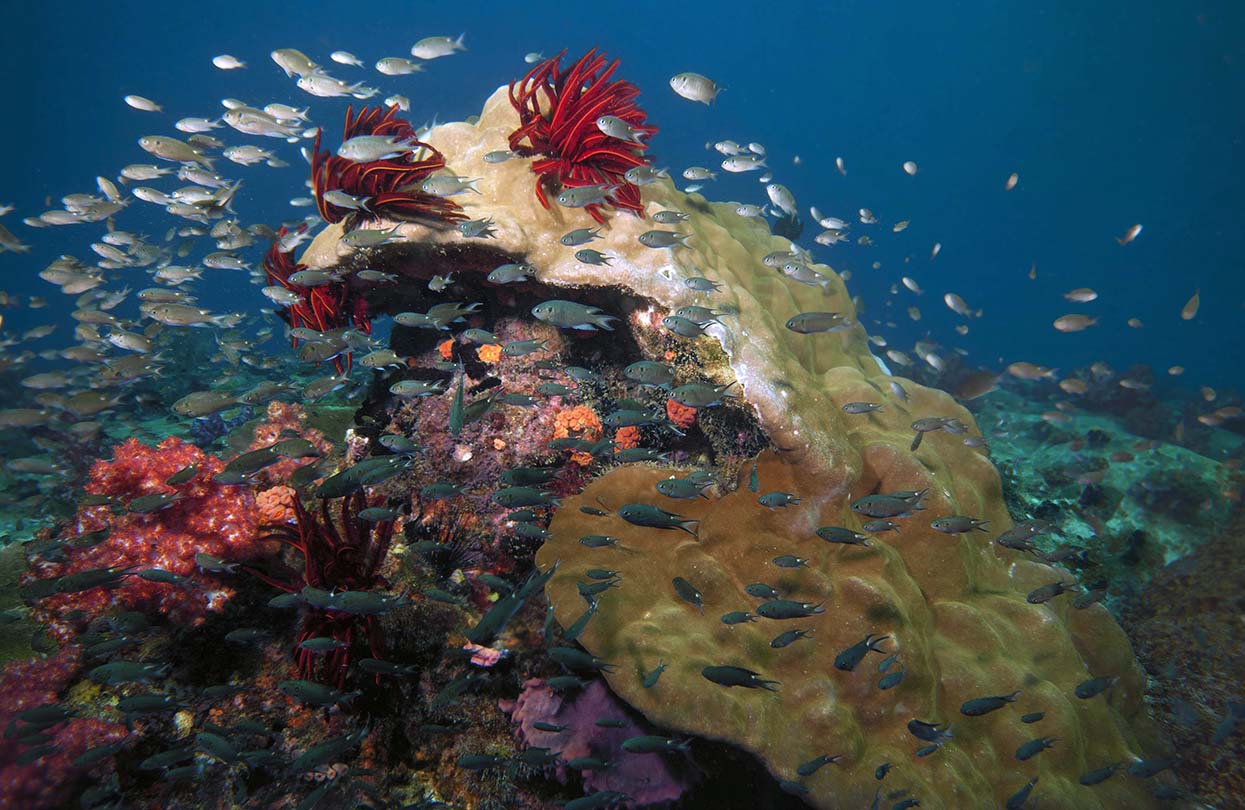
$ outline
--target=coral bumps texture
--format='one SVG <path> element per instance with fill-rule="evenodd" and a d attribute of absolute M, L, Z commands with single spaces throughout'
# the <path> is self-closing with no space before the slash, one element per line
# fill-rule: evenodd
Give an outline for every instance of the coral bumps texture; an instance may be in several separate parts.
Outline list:
<path fill-rule="evenodd" d="M 634 465 L 606 474 L 563 505 L 550 526 L 553 537 L 537 555 L 541 566 L 563 563 L 547 589 L 559 621 L 566 627 L 584 610 L 576 585 L 592 567 L 618 570 L 622 584 L 600 596 L 600 608 L 579 641 L 618 669 L 606 677 L 612 689 L 654 722 L 667 728 L 740 744 L 758 755 L 779 779 L 797 780 L 796 767 L 825 754 L 843 758 L 803 780 L 816 807 L 867 807 L 875 794 L 874 770 L 885 761 L 894 764 L 883 790 L 909 789 L 927 808 L 996 808 L 1035 775 L 1050 806 L 1086 808 L 1149 807 L 1144 784 L 1120 777 L 1091 788 L 1078 784 L 1082 773 L 1141 754 L 1143 677 L 1124 635 L 1101 605 L 1073 612 L 1069 602 L 1029 605 L 1024 594 L 1059 577 L 1046 566 L 1004 557 L 982 536 L 944 536 L 909 517 L 902 532 L 860 547 L 827 544 L 813 533 L 821 525 L 855 525 L 846 503 L 880 484 L 885 490 L 931 488 L 930 512 L 948 514 L 966 499 L 985 516 L 1007 525 L 993 475 L 975 483 L 964 474 L 945 480 L 908 457 L 906 446 L 888 448 L 877 436 L 859 450 L 844 436 L 857 463 L 836 474 L 814 474 L 767 451 L 757 467 L 762 487 L 801 493 L 801 504 L 770 511 L 744 485 L 721 498 L 659 503 L 653 486 L 671 471 Z M 701 521 L 697 536 L 630 525 L 617 517 L 595 518 L 577 509 L 598 499 L 610 506 L 649 501 Z M 825 612 L 803 619 L 755 621 L 729 626 L 719 618 L 730 611 L 754 611 L 764 599 L 747 595 L 746 584 L 768 583 L 786 599 L 822 604 Z M 881 654 L 870 654 L 850 673 L 834 668 L 835 657 L 870 633 L 891 636 L 880 646 L 907 671 L 902 684 L 886 690 L 879 689 Z M 737 665 L 779 682 L 775 691 L 717 686 L 702 676 L 704 667 Z M 954 738 L 929 757 L 913 756 L 923 743 L 906 728 L 911 719 L 952 724 Z M 960 715 L 962 702 L 1023 689 L 1016 702 L 981 718 Z M 1121 677 L 1114 689 L 1089 701 L 1074 697 L 1075 685 L 1103 673 Z M 1058 737 L 1055 747 L 1024 763 L 1015 759 L 1016 748 L 1040 735 Z M 670 582 L 681 575 L 702 594 L 704 613 L 680 598 Z M 619 548 L 584 548 L 577 539 L 591 533 L 620 537 Z M 796 627 L 812 635 L 776 650 L 770 640 Z M 771 559 L 788 553 L 808 559 L 806 568 L 780 569 Z M 646 690 L 641 678 L 662 663 L 669 665 L 656 685 Z M 1046 712 L 1038 724 L 1021 724 L 1021 713 Z"/>
<path fill-rule="evenodd" d="M 988 520 L 996 534 L 1010 527 L 996 470 L 980 450 L 965 446 L 960 435 L 932 432 L 913 453 L 911 422 L 924 417 L 954 417 L 973 428 L 972 417 L 946 394 L 902 379 L 908 401 L 895 396 L 860 327 L 810 336 L 785 329 L 786 320 L 801 312 L 834 311 L 854 321 L 854 308 L 841 278 L 827 266 L 813 265 L 825 281 L 809 286 L 795 283 L 761 261 L 792 246 L 758 222 L 736 215 L 734 203 L 709 203 L 661 181 L 641 189 L 646 213 L 673 207 L 690 215 L 675 231 L 691 235 L 686 249 L 653 251 L 636 241 L 652 221 L 617 213 L 594 247 L 614 258 L 608 269 L 580 264 L 558 245 L 561 233 L 595 224 L 584 210 L 539 207 L 527 158 L 485 168 L 483 154 L 504 148 L 518 122 L 503 90 L 488 101 L 477 123 L 439 126 L 426 136 L 456 174 L 481 178 L 481 195 L 464 201 L 469 217 L 495 217 L 497 234 L 489 246 L 535 265 L 539 282 L 565 288 L 623 287 L 645 303 L 624 314 L 640 346 L 651 345 L 663 314 L 692 303 L 738 312 L 699 341 L 720 344 L 725 362 L 704 372 L 717 382 L 738 381 L 775 447 L 759 463 L 760 492 L 791 491 L 803 502 L 771 512 L 747 487 L 707 500 L 667 501 L 653 487 L 672 471 L 646 465 L 609 472 L 562 505 L 538 564 L 563 564 L 547 589 L 560 623 L 569 627 L 585 608 L 575 585 L 591 567 L 618 570 L 623 582 L 606 593 L 580 641 L 594 654 L 619 666 L 607 679 L 612 689 L 659 726 L 735 743 L 755 753 L 781 779 L 796 780 L 796 766 L 822 755 L 842 755 L 842 760 L 801 779 L 816 807 L 869 806 L 876 792 L 875 767 L 894 763 L 883 790 L 909 789 L 927 808 L 997 808 L 1034 776 L 1041 777 L 1037 794 L 1053 807 L 1151 807 L 1144 783 L 1121 775 L 1090 788 L 1079 784 L 1081 774 L 1147 753 L 1141 672 L 1123 633 L 1101 605 L 1074 612 L 1065 597 L 1038 606 L 1025 602 L 1027 592 L 1060 579 L 1059 572 L 989 543 L 993 534 L 945 535 L 928 527 L 934 517 L 961 514 Z M 930 489 L 925 510 L 865 548 L 826 545 L 813 531 L 822 525 L 860 529 L 850 501 L 873 492 Z M 788 599 L 824 604 L 825 613 L 799 620 L 723 624 L 720 614 L 757 608 L 744 586 L 767 582 Z M 634 526 L 616 517 L 593 517 L 577 510 L 600 499 L 609 506 L 649 502 L 701 521 L 697 536 Z M 851 673 L 834 668 L 834 657 L 868 633 L 883 634 L 907 674 L 899 687 L 878 689 L 880 655 L 870 654 Z M 776 691 L 722 687 L 701 676 L 705 666 L 738 665 L 780 682 Z M 914 758 L 919 742 L 906 728 L 910 720 L 953 723 L 954 739 L 930 756 Z M 311 267 L 333 266 L 349 254 L 336 225 L 319 235 L 302 258 Z M 1016 703 L 981 718 L 960 716 L 963 701 L 1023 689 Z M 1077 683 L 1105 674 L 1120 678 L 1112 689 L 1087 701 L 1073 696 Z M 406 237 L 450 245 L 458 237 L 409 222 L 398 231 Z M 680 598 L 670 583 L 683 576 L 704 594 L 704 614 Z M 1015 750 L 1034 737 L 1058 737 L 1054 748 L 1022 763 Z M 683 279 L 699 274 L 724 286 L 712 298 L 690 291 Z M 623 548 L 586 549 L 577 539 L 590 533 L 617 536 Z M 798 626 L 814 634 L 780 650 L 770 647 L 772 637 Z M 849 416 L 841 406 L 862 400 L 884 404 L 881 412 Z M 785 570 L 770 561 L 783 553 L 808 558 L 807 567 Z M 656 686 L 644 690 L 640 677 L 663 662 L 669 667 Z M 1020 724 L 1020 713 L 1046 711 L 1041 723 Z M 385 248 L 400 262 L 404 247 Z"/>

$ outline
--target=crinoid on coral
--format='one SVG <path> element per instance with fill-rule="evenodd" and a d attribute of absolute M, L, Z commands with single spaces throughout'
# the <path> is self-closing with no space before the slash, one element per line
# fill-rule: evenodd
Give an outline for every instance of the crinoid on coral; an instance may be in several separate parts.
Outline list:
<path fill-rule="evenodd" d="M 292 259 L 293 249 L 283 250 L 283 238 L 289 233 L 283 226 L 278 232 L 278 237 L 264 256 L 263 265 L 270 285 L 282 287 L 301 296 L 301 300 L 280 308 L 277 313 L 292 327 L 313 329 L 318 332 L 327 332 L 348 326 L 352 322 L 363 331 L 370 331 L 367 304 L 361 296 L 351 296 L 349 284 L 343 281 L 308 287 L 292 282 L 289 277 L 307 268 Z"/>
<path fill-rule="evenodd" d="M 359 136 L 388 137 L 409 147 L 400 156 L 367 162 L 352 161 L 328 150 L 320 151 L 321 135 L 317 133 L 311 165 L 311 178 L 319 212 L 327 222 L 334 223 L 344 220 L 375 219 L 399 220 L 428 219 L 451 221 L 467 218 L 458 205 L 451 200 L 421 191 L 421 183 L 435 172 L 446 167 L 441 152 L 417 139 L 415 131 L 409 122 L 397 117 L 398 107 L 393 106 L 383 109 L 379 107 L 362 107 L 356 117 L 351 106 L 347 110 L 342 143 Z M 366 203 L 362 210 L 338 206 L 324 197 L 331 191 L 342 191 Z"/>
<path fill-rule="evenodd" d="M 262 581 L 288 593 L 300 593 L 303 613 L 294 653 L 300 678 L 316 678 L 340 688 L 345 683 L 347 670 L 358 643 L 365 643 L 370 657 L 383 658 L 384 641 L 377 618 L 383 610 L 396 605 L 396 600 L 375 593 L 377 610 L 345 606 L 344 593 L 372 592 L 389 584 L 379 573 L 389 550 L 394 525 L 390 521 L 368 522 L 358 515 L 367 505 L 366 495 L 359 493 L 341 499 L 336 522 L 330 511 L 328 498 L 321 501 L 319 516 L 310 512 L 297 497 L 292 500 L 295 523 L 270 527 L 263 539 L 277 540 L 302 554 L 301 571 L 287 567 L 283 572 L 270 572 L 251 567 L 245 569 Z M 301 646 L 310 639 L 332 639 L 340 644 L 326 653 Z"/>
<path fill-rule="evenodd" d="M 639 188 L 622 177 L 627 170 L 647 164 L 642 155 L 647 146 L 642 142 L 621 139 L 604 133 L 596 122 L 605 115 L 625 121 L 637 138 L 655 133 L 658 128 L 645 124 L 646 113 L 635 103 L 640 91 L 626 80 L 610 80 L 620 61 L 609 62 L 593 48 L 563 72 L 558 64 L 565 51 L 533 68 L 524 78 L 510 85 L 509 96 L 522 124 L 509 136 L 510 149 L 521 156 L 539 156 L 530 168 L 538 177 L 534 192 L 543 206 L 549 209 L 548 192 L 557 193 L 558 187 L 569 188 L 601 184 L 615 186 L 608 198 L 613 205 L 643 215 Z M 598 223 L 606 221 L 598 204 L 586 206 L 586 210 Z"/>

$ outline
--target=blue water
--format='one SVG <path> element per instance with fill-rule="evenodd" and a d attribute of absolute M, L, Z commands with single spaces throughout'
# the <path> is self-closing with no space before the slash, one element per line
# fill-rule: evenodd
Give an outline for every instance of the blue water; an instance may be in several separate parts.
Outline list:
<path fill-rule="evenodd" d="M 347 101 L 313 99 L 295 88 L 267 56 L 275 47 L 298 47 L 345 78 L 364 73 L 328 62 L 330 50 L 349 49 L 370 64 L 383 55 L 406 55 L 411 42 L 425 35 L 466 31 L 469 52 L 433 62 L 424 74 L 386 79 L 369 70 L 366 78 L 413 99 L 412 121 L 453 120 L 475 113 L 493 88 L 527 71 L 523 54 L 600 46 L 623 60 L 622 74 L 640 86 L 650 121 L 663 129 L 653 142 L 659 163 L 676 169 L 717 163 L 704 142 L 725 138 L 767 145 L 776 180 L 790 187 L 801 204 L 853 220 L 858 207 L 872 208 L 882 224 L 851 230 L 873 235 L 878 246 L 816 248 L 818 259 L 853 274 L 848 287 L 865 301 L 865 324 L 901 348 L 926 335 L 986 366 L 1024 360 L 1067 369 L 1101 359 L 1120 369 L 1134 363 L 1188 368 L 1181 385 L 1239 386 L 1235 347 L 1245 346 L 1242 204 L 1245 5 L 1219 2 L 986 3 L 860 2 L 749 4 L 630 3 L 623 7 L 537 3 L 473 6 L 469 15 L 442 3 L 187 4 L 142 2 L 30 4 L 10 11 L 0 41 L 8 66 L 10 124 L 1 133 L 0 201 L 18 206 L 3 222 L 35 248 L 27 256 L 0 255 L 5 287 L 10 293 L 56 295 L 35 273 L 60 252 L 86 256 L 95 227 L 32 230 L 19 223 L 70 191 L 93 191 L 94 177 L 149 158 L 134 143 L 139 135 L 167 133 L 182 115 L 216 116 L 222 96 L 307 105 L 336 138 Z M 275 143 L 291 169 L 221 166 L 247 183 L 237 205 L 245 222 L 276 222 L 304 214 L 286 201 L 304 193 L 297 147 Z M 708 74 L 729 88 L 711 109 L 675 97 L 666 80 L 684 69 Z M 201 293 L 204 305 L 229 309 L 267 305 L 240 273 Z M 710 198 L 765 201 L 754 174 L 709 183 Z M 118 221 L 120 227 L 162 235 L 168 221 L 152 206 L 137 202 Z M 943 292 L 955 291 L 985 313 L 962 338 L 951 330 L 960 320 L 939 301 Z M 5 327 L 18 330 L 64 316 L 68 302 L 54 300 L 50 310 L 5 312 Z M 1067 311 L 1099 315 L 1102 323 L 1080 334 L 1060 334 L 1050 322 Z M 167 116 L 131 110 L 120 99 L 131 92 L 163 102 Z M 1102 295 L 1091 305 L 1068 305 L 1060 294 L 1086 285 Z M 224 51 L 248 61 L 247 70 L 221 72 L 209 60 Z M 1189 323 L 1177 314 L 1194 289 L 1201 289 L 1202 311 Z M 926 295 L 887 292 L 905 274 L 919 281 Z M 1146 226 L 1137 241 L 1122 248 L 1113 240 L 1135 222 Z M 891 234 L 888 226 L 905 218 L 913 223 L 903 234 Z M 900 171 L 905 159 L 921 166 L 915 178 Z M 1010 172 L 1020 173 L 1017 189 L 1003 193 Z M 915 303 L 924 317 L 914 325 L 905 312 Z M 232 145 L 243 140 L 226 128 L 216 132 Z M 846 159 L 847 177 L 834 171 L 835 155 Z M 1145 322 L 1139 331 L 1124 325 L 1133 316 Z M 931 263 L 930 248 L 937 240 L 943 252 Z M 818 229 L 806 221 L 806 244 Z"/>

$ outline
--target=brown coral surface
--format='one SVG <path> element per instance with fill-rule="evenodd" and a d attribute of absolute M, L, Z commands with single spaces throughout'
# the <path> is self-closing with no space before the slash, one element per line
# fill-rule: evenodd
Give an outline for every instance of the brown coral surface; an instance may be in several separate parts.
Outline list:
<path fill-rule="evenodd" d="M 886 761 L 895 764 L 886 788 L 906 787 L 928 808 L 995 808 L 1035 775 L 1046 806 L 1089 808 L 1149 807 L 1152 801 L 1139 780 L 1117 778 L 1091 788 L 1078 784 L 1081 774 L 1143 753 L 1133 723 L 1141 718 L 1144 679 L 1122 632 L 1101 605 L 1074 612 L 1067 601 L 1032 606 L 1024 598 L 1031 589 L 1059 578 L 1055 570 L 995 551 L 983 535 L 946 536 L 930 530 L 928 516 L 968 510 L 1007 525 L 994 477 L 947 476 L 948 486 L 909 453 L 876 441 L 862 447 L 858 465 L 844 466 L 838 475 L 813 476 L 767 452 L 757 468 L 762 489 L 795 492 L 804 498 L 799 505 L 769 511 L 746 486 L 715 500 L 666 501 L 659 505 L 701 521 L 697 536 L 630 525 L 618 517 L 593 517 L 577 510 L 581 504 L 656 503 L 654 485 L 670 471 L 635 465 L 602 476 L 558 512 L 537 562 L 563 564 L 547 588 L 558 620 L 567 626 L 584 610 L 576 585 L 591 567 L 618 570 L 623 583 L 601 597 L 601 607 L 580 640 L 595 655 L 619 667 L 606 677 L 613 689 L 657 724 L 679 731 L 737 742 L 760 756 L 778 778 L 795 780 L 797 766 L 824 754 L 844 757 L 803 780 L 817 807 L 868 806 L 875 792 L 874 769 Z M 813 533 L 820 525 L 857 525 L 846 503 L 867 493 L 933 487 L 925 512 L 904 520 L 904 530 L 863 547 L 826 544 Z M 755 611 L 762 600 L 744 593 L 746 584 L 768 582 L 786 599 L 823 605 L 825 612 L 807 618 L 726 625 L 719 618 L 728 611 Z M 835 669 L 835 657 L 869 633 L 891 636 L 882 646 L 908 671 L 901 685 L 884 691 L 878 687 L 880 654 L 869 655 L 851 672 Z M 737 665 L 779 682 L 776 692 L 719 686 L 702 676 L 703 667 Z M 913 757 L 923 744 L 906 729 L 910 719 L 953 724 L 954 739 L 930 757 Z M 963 717 L 958 709 L 965 700 L 1023 690 L 1017 702 L 984 717 Z M 1073 697 L 1075 685 L 1097 675 L 1119 675 L 1115 688 L 1089 701 Z M 1040 735 L 1059 738 L 1054 748 L 1024 763 L 1014 757 L 1017 747 Z M 688 579 L 703 596 L 704 614 L 675 594 L 672 577 Z M 620 537 L 620 548 L 584 548 L 577 540 L 588 533 Z M 791 628 L 810 630 L 812 637 L 775 650 L 770 639 Z M 771 559 L 787 553 L 809 559 L 806 568 L 778 568 Z M 669 667 L 654 688 L 644 689 L 641 677 L 663 662 Z M 1020 724 L 1021 713 L 1047 712 L 1037 725 Z"/>

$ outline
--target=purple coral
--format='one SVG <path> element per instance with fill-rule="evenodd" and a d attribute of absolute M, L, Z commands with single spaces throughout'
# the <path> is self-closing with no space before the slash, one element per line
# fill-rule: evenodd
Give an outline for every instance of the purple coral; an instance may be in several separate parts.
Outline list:
<path fill-rule="evenodd" d="M 611 789 L 632 797 L 632 806 L 649 806 L 675 801 L 694 783 L 693 766 L 685 759 L 629 754 L 622 749 L 622 742 L 631 737 L 654 733 L 653 728 L 640 725 L 600 680 L 595 680 L 573 697 L 562 697 L 540 678 L 525 681 L 523 691 L 515 701 L 504 701 L 500 704 L 516 725 L 516 734 L 525 745 L 546 748 L 560 753 L 555 775 L 564 785 L 568 779 L 567 762 L 580 757 L 594 757 L 613 763 L 607 770 L 582 772 L 585 789 L 592 793 Z M 547 732 L 534 727 L 538 721 L 564 726 L 563 731 Z M 596 725 L 597 720 L 623 720 L 624 727 L 609 728 Z"/>

